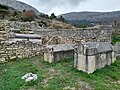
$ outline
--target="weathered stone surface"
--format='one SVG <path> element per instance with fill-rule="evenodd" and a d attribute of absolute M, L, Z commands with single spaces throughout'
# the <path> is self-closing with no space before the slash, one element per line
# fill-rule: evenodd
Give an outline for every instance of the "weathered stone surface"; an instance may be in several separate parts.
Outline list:
<path fill-rule="evenodd" d="M 60 36 L 72 38 L 79 38 L 77 39 L 88 38 L 86 39 L 91 38 L 98 38 L 96 37 L 100 38 L 99 37 L 103 38 L 106 37 L 110 37 L 112 33 L 113 30 L 108 29 L 110 30 L 106 29 L 101 30 L 95 29 L 74 29 L 76 30 L 68 29 L 70 30 L 66 29 L 57 30 L 49 29 L 42 29 L 38 30 L 34 31 L 34 32 L 43 36 L 45 35 L 48 36 Z"/>
<path fill-rule="evenodd" d="M 94 72 L 95 70 L 103 68 L 107 65 L 111 65 L 116 59 L 114 55 L 113 56 L 114 52 L 113 54 L 114 50 L 112 49 L 112 45 L 108 42 L 84 42 L 83 44 L 82 42 L 78 48 L 78 50 L 76 50 L 75 55 L 74 63 L 74 67 L 78 69 L 79 70 L 80 70 L 89 74 Z"/>
<path fill-rule="evenodd" d="M 44 56 L 44 60 L 50 63 L 62 60 L 68 58 L 74 58 L 74 48 L 72 44 L 60 44 L 56 45 L 49 45 L 46 47 L 45 48 Z"/>
<path fill-rule="evenodd" d="M 26 33 L 24 32 L 28 31 L 28 33 L 31 33 L 32 30 L 34 32 L 32 33 L 39 34 L 42 38 L 46 37 L 44 38 L 48 41 L 50 41 L 45 38 L 48 38 L 49 39 L 54 36 L 54 37 L 58 37 L 59 41 L 60 42 L 64 43 L 65 42 L 66 44 L 66 41 L 71 42 L 78 40 L 93 41 L 111 41 L 111 37 L 112 33 L 114 30 L 113 28 L 109 26 L 107 28 L 107 26 L 102 28 L 98 27 L 100 28 L 94 28 L 78 29 L 44 29 L 42 26 L 41 28 L 37 22 L 25 22 L 11 21 L 7 21 L 4 23 L 5 29 L 7 32 L 11 31 L 22 30 L 22 33 Z M 29 31 L 30 29 L 30 32 Z"/>
<path fill-rule="evenodd" d="M 6 61 L 8 61 L 19 58 L 29 57 L 37 55 L 40 55 L 41 53 L 41 46 L 39 44 L 33 43 L 31 43 L 27 42 L 29 43 L 19 42 L 21 43 L 17 42 L 19 43 L 11 43 L 13 44 L 5 43 L 0 45 L 0 63 Z"/>

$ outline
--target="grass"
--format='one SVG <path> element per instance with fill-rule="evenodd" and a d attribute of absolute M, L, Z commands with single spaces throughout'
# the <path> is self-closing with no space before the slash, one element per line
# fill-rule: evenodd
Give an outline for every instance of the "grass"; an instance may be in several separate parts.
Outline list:
<path fill-rule="evenodd" d="M 120 90 L 120 60 L 118 59 L 115 63 L 110 66 L 106 66 L 104 69 L 98 70 L 92 74 L 89 75 L 80 71 L 77 71 L 77 70 L 73 68 L 73 60 L 66 60 L 56 63 L 50 64 L 43 61 L 41 57 L 33 57 L 31 58 L 26 58 L 4 64 L 0 64 L 0 90 L 62 90 L 64 89 L 69 90 L 73 89 L 78 90 L 87 90 L 91 89 L 100 90 Z M 39 79 L 36 81 L 31 82 L 27 83 L 23 80 L 21 78 L 24 74 L 28 73 L 31 72 L 37 74 Z"/>
<path fill-rule="evenodd" d="M 112 43 L 115 44 L 116 42 L 120 42 L 120 35 L 113 35 L 112 38 Z"/>

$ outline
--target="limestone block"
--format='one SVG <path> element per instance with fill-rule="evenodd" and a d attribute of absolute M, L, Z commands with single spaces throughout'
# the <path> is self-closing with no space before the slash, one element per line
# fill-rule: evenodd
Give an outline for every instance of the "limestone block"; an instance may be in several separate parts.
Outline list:
<path fill-rule="evenodd" d="M 9 58 L 11 59 L 9 60 L 13 60 L 17 58 L 16 56 L 13 56 Z"/>
<path fill-rule="evenodd" d="M 89 56 L 88 59 L 88 69 L 87 73 L 89 74 L 94 72 L 97 68 L 96 67 L 96 61 L 95 56 Z"/>
<path fill-rule="evenodd" d="M 81 71 L 86 72 L 86 56 L 78 54 L 78 62 L 77 69 L 79 70 L 83 70 Z"/>
<path fill-rule="evenodd" d="M 44 60 L 47 61 L 48 61 L 49 57 L 48 53 L 44 53 Z"/>

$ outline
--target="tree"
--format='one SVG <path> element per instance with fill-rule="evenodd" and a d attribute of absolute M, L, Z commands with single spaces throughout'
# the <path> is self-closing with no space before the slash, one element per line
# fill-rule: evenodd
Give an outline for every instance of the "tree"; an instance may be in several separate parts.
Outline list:
<path fill-rule="evenodd" d="M 23 11 L 24 12 L 26 12 L 25 8 Z"/>
<path fill-rule="evenodd" d="M 10 8 L 4 5 L 0 4 L 0 9 L 3 9 L 8 10 Z"/>
<path fill-rule="evenodd" d="M 13 16 L 13 17 L 18 15 L 17 11 L 14 11 Z"/>
<path fill-rule="evenodd" d="M 51 20 L 56 18 L 55 14 L 53 12 L 50 17 Z"/>

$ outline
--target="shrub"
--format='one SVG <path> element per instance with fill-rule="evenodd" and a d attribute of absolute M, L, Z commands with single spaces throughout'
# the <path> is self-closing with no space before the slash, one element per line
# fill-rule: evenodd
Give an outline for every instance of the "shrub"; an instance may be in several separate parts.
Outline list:
<path fill-rule="evenodd" d="M 21 21 L 25 22 L 30 21 L 28 22 L 34 21 L 34 18 L 32 17 L 23 16 L 22 18 L 21 16 Z"/>
<path fill-rule="evenodd" d="M 9 8 L 7 6 L 0 4 L 0 9 L 4 9 L 8 10 Z"/>
<path fill-rule="evenodd" d="M 19 19 L 15 17 L 12 17 L 8 20 L 13 21 L 17 21 Z"/>

